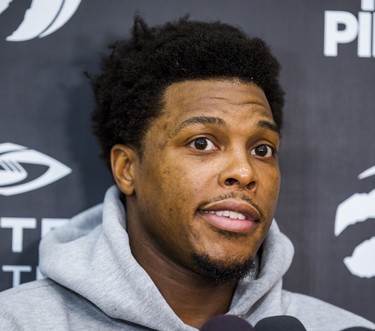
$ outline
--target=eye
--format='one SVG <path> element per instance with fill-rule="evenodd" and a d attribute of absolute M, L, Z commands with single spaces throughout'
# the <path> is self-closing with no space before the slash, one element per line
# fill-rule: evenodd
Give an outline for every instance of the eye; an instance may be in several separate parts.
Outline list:
<path fill-rule="evenodd" d="M 201 137 L 199 137 L 192 141 L 189 145 L 191 147 L 198 150 L 207 150 L 205 151 L 212 150 L 216 150 L 217 148 L 213 143 L 212 141 L 207 138 Z"/>
<path fill-rule="evenodd" d="M 256 156 L 264 158 L 268 157 L 272 157 L 275 153 L 275 149 L 270 146 L 265 144 L 262 144 L 255 147 L 255 148 L 251 150 L 250 154 Z"/>

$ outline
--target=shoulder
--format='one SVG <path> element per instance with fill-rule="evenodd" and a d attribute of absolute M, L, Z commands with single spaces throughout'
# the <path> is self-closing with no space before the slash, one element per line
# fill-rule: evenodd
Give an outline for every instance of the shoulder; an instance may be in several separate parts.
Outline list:
<path fill-rule="evenodd" d="M 14 302 L 18 300 L 23 300 L 27 298 L 33 298 L 37 295 L 39 295 L 46 292 L 50 292 L 54 287 L 59 286 L 52 281 L 47 279 L 42 279 L 44 280 L 40 280 L 27 283 L 18 286 L 4 291 L 0 293 L 0 302 L 2 306 L 7 304 L 9 302 Z"/>
<path fill-rule="evenodd" d="M 11 313 L 18 313 L 16 314 L 29 313 L 35 311 L 42 312 L 46 310 L 50 311 L 54 307 L 63 303 L 68 305 L 70 298 L 78 296 L 77 295 L 49 279 L 45 279 L 23 284 L 0 293 L 0 305 L 2 308 L 0 311 L 0 316 L 8 315 Z"/>
<path fill-rule="evenodd" d="M 95 305 L 83 297 L 49 279 L 44 279 L 37 281 L 27 283 L 0 293 L 0 330 L 13 331 L 29 330 L 48 331 L 52 330 L 56 331 L 63 330 L 104 330 L 108 331 L 121 330 L 127 331 L 144 330 L 148 329 L 125 320 L 115 319 L 111 318 L 105 314 Z"/>
<path fill-rule="evenodd" d="M 75 319 L 76 312 L 80 311 L 81 318 L 85 318 L 85 313 L 95 316 L 96 307 L 78 295 L 71 291 L 48 279 L 45 279 L 24 284 L 0 293 L 0 330 L 18 330 L 29 329 L 31 330 L 44 329 L 39 327 L 50 325 L 52 330 L 55 325 L 66 326 L 66 322 L 70 319 Z"/>
<path fill-rule="evenodd" d="M 45 305 L 44 299 L 50 295 L 49 293 L 53 292 L 53 285 L 51 281 L 45 280 L 41 280 L 24 284 L 7 290 L 0 293 L 0 305 L 2 308 L 0 311 L 0 329 L 5 330 L 16 330 L 21 329 L 21 325 L 23 325 L 22 319 L 26 316 L 32 317 L 37 310 L 41 310 L 41 306 Z"/>
<path fill-rule="evenodd" d="M 357 315 L 346 310 L 321 300 L 307 295 L 285 291 L 285 294 L 288 298 L 288 302 L 289 302 L 287 314 L 294 316 L 301 320 L 301 321 L 309 331 L 334 331 L 343 330 L 352 327 L 363 327 L 373 329 L 375 328 L 375 324 Z"/>
<path fill-rule="evenodd" d="M 52 298 L 53 301 L 59 298 L 63 300 L 66 295 L 70 292 L 63 287 L 59 285 L 51 280 L 47 279 L 43 279 L 41 280 L 35 281 L 27 283 L 21 285 L 4 291 L 0 293 L 0 303 L 2 307 L 12 304 L 17 304 L 16 306 L 28 305 L 32 303 L 39 305 L 45 305 L 49 303 L 47 298 Z"/>

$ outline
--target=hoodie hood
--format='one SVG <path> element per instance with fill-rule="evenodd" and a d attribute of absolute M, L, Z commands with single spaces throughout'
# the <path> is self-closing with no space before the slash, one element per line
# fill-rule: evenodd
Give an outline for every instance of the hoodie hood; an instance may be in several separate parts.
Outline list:
<path fill-rule="evenodd" d="M 112 318 L 124 320 L 153 329 L 164 330 L 182 330 L 191 331 L 196 329 L 183 323 L 168 305 L 146 272 L 135 260 L 130 250 L 125 221 L 126 217 L 124 208 L 119 198 L 119 191 L 114 185 L 106 193 L 104 203 L 90 209 L 76 216 L 69 222 L 53 231 L 43 238 L 40 245 L 40 270 L 47 277 L 80 295 L 94 304 L 107 315 Z M 274 220 L 269 232 L 262 246 L 258 276 L 255 280 L 250 275 L 239 282 L 228 314 L 240 315 L 253 323 L 266 316 L 269 309 L 275 312 L 283 313 L 281 294 L 281 278 L 288 269 L 291 263 L 293 255 L 293 245 L 279 230 Z"/>

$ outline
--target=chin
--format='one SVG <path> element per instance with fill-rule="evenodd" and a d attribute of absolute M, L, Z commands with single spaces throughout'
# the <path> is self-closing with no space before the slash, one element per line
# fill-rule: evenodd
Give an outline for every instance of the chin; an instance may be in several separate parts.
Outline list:
<path fill-rule="evenodd" d="M 250 274 L 254 274 L 256 271 L 254 259 L 251 256 L 241 261 L 230 258 L 223 260 L 215 259 L 204 253 L 200 254 L 193 253 L 192 258 L 194 262 L 194 271 L 206 280 L 210 280 L 220 284 L 231 283 L 237 283 L 241 279 Z"/>

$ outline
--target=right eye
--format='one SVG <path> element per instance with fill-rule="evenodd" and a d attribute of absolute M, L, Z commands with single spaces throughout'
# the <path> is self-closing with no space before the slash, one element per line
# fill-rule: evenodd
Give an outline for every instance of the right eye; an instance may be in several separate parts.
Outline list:
<path fill-rule="evenodd" d="M 203 137 L 200 137 L 195 139 L 188 145 L 191 147 L 198 150 L 205 150 L 207 151 L 212 150 L 216 150 L 217 148 L 212 141 L 207 138 Z"/>

